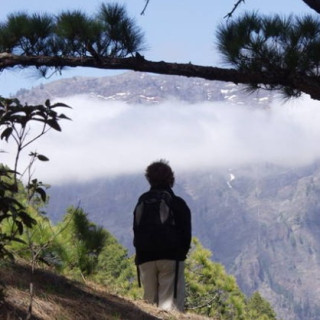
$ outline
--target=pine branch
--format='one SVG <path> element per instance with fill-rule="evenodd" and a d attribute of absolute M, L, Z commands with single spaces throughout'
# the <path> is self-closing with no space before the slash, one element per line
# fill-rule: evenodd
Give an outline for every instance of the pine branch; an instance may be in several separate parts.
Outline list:
<path fill-rule="evenodd" d="M 245 3 L 245 0 L 238 0 L 234 5 L 233 9 L 225 16 L 223 17 L 226 18 L 231 18 L 233 14 L 236 10 L 238 7 L 242 2 Z"/>
<path fill-rule="evenodd" d="M 205 302 L 204 304 L 191 307 L 186 308 L 189 310 L 195 310 L 205 308 L 211 307 L 212 303 L 214 302 L 218 295 L 219 294 L 215 294 L 210 300 Z"/>
<path fill-rule="evenodd" d="M 101 59 L 99 55 L 94 49 L 91 44 L 87 44 L 86 47 L 88 51 L 97 62 L 98 64 L 101 60 Z"/>
<path fill-rule="evenodd" d="M 136 57 L 122 58 L 117 58 L 101 57 L 100 63 L 94 57 L 78 57 L 24 56 L 19 56 L 6 53 L 5 55 L 0 55 L 0 69 L 18 66 L 27 67 L 33 66 L 34 67 L 44 66 L 52 68 L 75 67 L 89 67 L 108 70 L 129 70 L 168 75 L 177 75 L 181 76 L 202 78 L 203 79 L 246 84 L 249 85 L 263 85 L 278 89 L 282 87 L 288 87 L 309 94 L 313 99 L 320 100 L 320 77 L 306 75 L 279 69 L 277 74 L 268 72 L 254 71 L 245 71 L 207 66 L 202 66 L 190 64 L 169 63 L 162 61 L 156 62 L 143 59 L 137 59 Z"/>
<path fill-rule="evenodd" d="M 146 0 L 146 3 L 141 13 L 141 15 L 144 15 L 147 7 L 149 3 L 150 0 Z"/>

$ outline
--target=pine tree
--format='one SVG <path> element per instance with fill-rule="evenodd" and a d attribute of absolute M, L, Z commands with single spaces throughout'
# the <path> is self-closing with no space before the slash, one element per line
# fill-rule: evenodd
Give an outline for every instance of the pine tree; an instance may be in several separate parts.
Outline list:
<path fill-rule="evenodd" d="M 70 207 L 67 211 L 67 213 L 64 217 L 63 222 L 57 225 L 60 242 L 64 244 L 65 250 L 62 259 L 65 265 L 65 269 L 71 271 L 72 273 L 79 274 L 83 277 L 90 275 L 96 271 L 99 256 L 105 245 L 108 234 L 102 227 L 96 225 L 89 220 L 86 213 L 80 208 Z"/>
<path fill-rule="evenodd" d="M 247 320 L 276 320 L 276 315 L 269 302 L 262 298 L 259 292 L 255 292 L 250 298 L 247 303 L 247 309 L 248 311 Z"/>
<path fill-rule="evenodd" d="M 35 67 L 45 76 L 49 69 L 60 72 L 64 67 L 77 66 L 104 69 L 116 69 L 158 73 L 159 74 L 175 75 L 246 84 L 253 90 L 261 87 L 273 90 L 280 90 L 288 97 L 295 97 L 303 93 L 309 94 L 313 99 L 320 100 L 319 63 L 319 18 L 310 16 L 281 18 L 279 16 L 265 17 L 255 14 L 245 15 L 237 20 L 224 22 L 218 33 L 218 45 L 227 62 L 232 64 L 233 69 L 202 66 L 190 64 L 147 61 L 140 53 L 145 49 L 143 32 L 127 14 L 125 7 L 117 4 L 103 4 L 96 15 L 89 16 L 77 10 L 64 12 L 57 16 L 21 13 L 9 15 L 6 21 L 0 24 L 0 70 L 17 66 L 27 68 L 31 66 Z M 318 1 L 302 0 L 319 13 L 320 6 Z"/>
<path fill-rule="evenodd" d="M 130 296 L 136 298 L 141 296 L 141 289 L 138 288 L 136 276 L 136 271 L 133 259 L 129 257 L 127 251 L 117 240 L 117 239 L 106 230 L 90 221 L 86 212 L 79 208 L 70 207 L 64 217 L 62 222 L 57 225 L 56 229 L 59 241 L 63 248 L 60 252 L 61 254 L 60 258 L 63 266 L 62 272 L 77 278 L 81 277 L 95 281 L 106 286 L 115 293 Z"/>
<path fill-rule="evenodd" d="M 238 287 L 236 281 L 233 276 L 228 275 L 222 265 L 211 261 L 211 252 L 202 246 L 198 239 L 193 238 L 191 251 L 186 262 L 186 287 L 187 297 L 186 299 L 187 309 L 193 310 L 197 313 L 222 319 L 244 319 L 245 307 L 245 297 Z"/>
<path fill-rule="evenodd" d="M 286 80 L 288 83 L 293 79 L 313 78 L 316 82 L 320 75 L 320 56 L 319 52 L 320 46 L 320 22 L 319 18 L 310 15 L 302 17 L 281 17 L 277 15 L 270 17 L 254 13 L 247 14 L 220 26 L 218 30 L 218 48 L 227 62 L 233 66 L 238 70 L 244 72 L 253 72 L 258 74 L 262 73 L 270 77 L 277 76 L 279 81 L 266 86 L 267 89 L 278 89 L 282 91 L 285 96 L 299 96 L 301 93 L 301 89 L 286 85 Z M 259 88 L 258 84 L 253 84 L 250 89 L 254 90 Z"/>
<path fill-rule="evenodd" d="M 211 260 L 212 253 L 203 247 L 197 238 L 193 238 L 191 251 L 186 261 L 186 291 L 187 295 L 186 300 L 186 308 L 195 313 L 213 317 L 220 320 L 276 320 L 276 315 L 269 302 L 262 298 L 258 292 L 254 293 L 250 299 L 247 299 L 238 286 L 234 277 L 228 274 L 222 265 Z"/>
<path fill-rule="evenodd" d="M 129 296 L 135 298 L 141 298 L 143 292 L 138 287 L 136 273 L 136 269 L 133 257 L 129 257 L 128 252 L 117 240 L 117 239 L 108 232 L 108 234 L 105 245 L 99 257 L 97 268 L 97 272 L 94 276 L 93 279 L 107 286 L 116 293 Z"/>

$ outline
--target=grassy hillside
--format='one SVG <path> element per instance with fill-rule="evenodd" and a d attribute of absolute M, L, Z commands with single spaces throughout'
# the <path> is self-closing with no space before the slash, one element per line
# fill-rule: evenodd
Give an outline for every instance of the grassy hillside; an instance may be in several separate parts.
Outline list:
<path fill-rule="evenodd" d="M 36 269 L 32 277 L 32 271 L 30 266 L 24 262 L 16 263 L 2 263 L 0 267 L 0 277 L 1 285 L 5 287 L 3 291 L 4 297 L 4 301 L 0 301 L 0 319 L 7 320 L 26 319 L 28 308 L 30 301 L 30 283 L 33 282 L 34 294 L 32 312 L 32 319 L 56 320 L 102 320 L 107 319 L 113 320 L 168 319 L 172 320 L 177 319 L 204 320 L 209 318 L 191 314 L 182 314 L 165 312 L 141 301 L 133 301 L 110 293 L 106 287 L 102 287 L 92 283 L 82 283 L 74 281 L 50 271 L 51 270 Z"/>

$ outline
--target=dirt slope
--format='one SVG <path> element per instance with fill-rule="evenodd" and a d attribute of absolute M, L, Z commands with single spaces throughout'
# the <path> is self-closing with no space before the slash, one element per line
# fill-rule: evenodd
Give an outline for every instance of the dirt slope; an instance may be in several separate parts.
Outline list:
<path fill-rule="evenodd" d="M 32 278 L 34 291 L 34 295 L 32 307 L 32 319 L 37 320 L 108 320 L 147 320 L 166 319 L 171 320 L 178 319 L 203 320 L 207 318 L 191 314 L 186 314 L 170 313 L 160 310 L 141 301 L 133 301 L 108 293 L 106 289 L 92 285 L 85 284 L 73 281 L 46 270 L 37 269 Z M 2 264 L 0 267 L 0 284 L 5 286 L 4 292 L 5 296 L 5 300 L 0 303 L 0 320 L 7 320 L 26 319 L 30 298 L 29 290 L 31 279 L 31 270 L 30 266 L 23 264 Z"/>

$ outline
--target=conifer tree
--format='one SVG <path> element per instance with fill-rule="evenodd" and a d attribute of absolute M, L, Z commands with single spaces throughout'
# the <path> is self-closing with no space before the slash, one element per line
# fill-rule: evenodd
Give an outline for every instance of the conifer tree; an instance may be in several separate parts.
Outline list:
<path fill-rule="evenodd" d="M 272 320 L 276 320 L 276 315 L 269 302 L 262 298 L 259 292 L 255 292 L 250 298 L 247 303 L 247 309 L 248 311 L 247 320 L 266 320 L 264 319 Z"/>
<path fill-rule="evenodd" d="M 26 68 L 31 66 L 35 67 L 45 76 L 50 68 L 60 72 L 64 67 L 90 67 L 102 69 L 123 69 L 171 75 L 177 75 L 246 84 L 253 88 L 265 88 L 273 90 L 280 90 L 288 97 L 295 97 L 305 93 L 320 101 L 319 60 L 319 18 L 314 16 L 281 18 L 277 16 L 265 17 L 254 14 L 248 14 L 233 22 L 232 11 L 228 19 L 218 31 L 219 48 L 233 68 L 231 69 L 174 63 L 149 61 L 140 54 L 145 49 L 143 32 L 127 14 L 123 6 L 116 4 L 102 4 L 97 14 L 90 17 L 78 10 L 63 12 L 59 15 L 17 13 L 9 15 L 6 21 L 0 23 L 0 70 L 17 66 Z M 320 14 L 319 1 L 302 0 Z M 237 0 L 235 8 L 242 2 Z"/>
<path fill-rule="evenodd" d="M 281 17 L 277 15 L 271 17 L 258 15 L 256 12 L 252 14 L 247 14 L 226 24 L 221 25 L 218 30 L 218 35 L 219 49 L 227 62 L 232 65 L 238 70 L 242 72 L 253 72 L 259 74 L 263 73 L 271 77 L 278 77 L 278 82 L 272 83 L 266 85 L 266 89 L 278 89 L 282 91 L 285 96 L 299 96 L 302 92 L 301 88 L 285 85 L 291 81 L 317 81 L 320 76 L 320 21 L 318 17 L 311 16 L 297 17 L 292 16 L 286 17 Z M 253 83 L 251 89 L 258 89 L 259 85 Z"/>
<path fill-rule="evenodd" d="M 71 271 L 75 274 L 79 274 L 83 277 L 90 275 L 96 271 L 99 256 L 105 245 L 108 234 L 102 227 L 96 225 L 89 220 L 86 213 L 80 208 L 69 207 L 62 223 L 58 224 L 59 234 L 59 238 L 62 244 L 63 242 L 65 248 L 63 260 L 65 264 L 65 268 Z"/>
<path fill-rule="evenodd" d="M 222 265 L 211 261 L 211 252 L 202 246 L 198 239 L 193 238 L 191 251 L 186 262 L 186 277 L 187 299 L 187 309 L 192 310 L 196 310 L 197 313 L 221 319 L 243 319 L 245 311 L 245 297 L 237 286 L 236 281 L 232 276 L 228 275 Z"/>
<path fill-rule="evenodd" d="M 90 221 L 87 214 L 83 209 L 79 208 L 70 207 L 64 217 L 62 222 L 58 224 L 55 230 L 57 234 L 62 250 L 60 250 L 61 271 L 77 278 L 80 274 L 83 278 L 90 279 L 106 286 L 115 293 L 127 295 L 131 297 L 141 297 L 141 291 L 138 287 L 136 277 L 136 270 L 134 265 L 133 258 L 130 258 L 126 249 L 106 230 Z"/>
<path fill-rule="evenodd" d="M 186 306 L 187 310 L 200 314 L 212 317 L 221 320 L 276 320 L 276 316 L 270 304 L 257 292 L 249 299 L 243 294 L 238 286 L 234 277 L 227 274 L 224 268 L 221 264 L 213 262 L 211 259 L 212 253 L 203 247 L 197 238 L 193 238 L 191 251 L 186 261 L 186 267 L 185 271 L 186 275 Z"/>
<path fill-rule="evenodd" d="M 114 236 L 107 232 L 107 237 L 105 245 L 99 256 L 97 268 L 97 273 L 92 277 L 98 282 L 107 286 L 116 293 L 129 296 L 135 298 L 141 298 L 143 292 L 138 287 L 136 275 L 136 270 L 133 257 L 129 257 L 127 249 L 122 246 Z"/>

